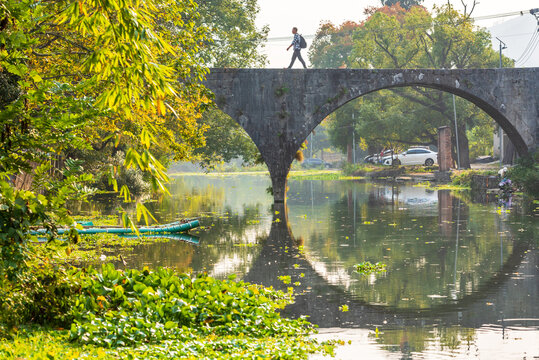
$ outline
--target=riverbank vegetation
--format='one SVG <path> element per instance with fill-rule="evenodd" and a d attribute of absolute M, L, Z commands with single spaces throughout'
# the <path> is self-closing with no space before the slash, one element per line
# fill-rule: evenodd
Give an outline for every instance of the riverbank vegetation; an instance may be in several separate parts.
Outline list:
<path fill-rule="evenodd" d="M 454 171 L 451 176 L 451 181 L 452 185 L 457 186 L 462 188 L 471 189 L 472 187 L 472 179 L 474 175 L 490 176 L 497 175 L 497 170 L 460 170 L 458 171 Z"/>
<path fill-rule="evenodd" d="M 526 194 L 535 199 L 539 199 L 539 151 L 535 151 L 535 152 L 517 160 L 517 164 L 509 169 L 506 175 L 506 177 L 512 180 L 517 189 L 522 191 Z"/>
<path fill-rule="evenodd" d="M 121 255 L 127 256 L 133 246 L 159 241 L 155 239 L 123 239 L 105 233 L 75 240 L 69 239 L 38 243 L 26 241 L 2 246 L 3 254 L 18 254 L 16 258 L 3 257 L 0 263 L 0 358 L 53 359 L 76 359 L 90 357 L 100 359 L 122 358 L 145 359 L 167 359 L 171 357 L 217 359 L 276 356 L 294 359 L 306 359 L 309 354 L 316 352 L 332 354 L 335 342 L 318 342 L 309 337 L 317 330 L 303 318 L 294 320 L 281 317 L 279 311 L 294 301 L 293 289 L 283 292 L 236 280 L 234 276 L 221 280 L 210 277 L 203 273 L 192 275 L 165 268 L 117 269 L 110 261 L 126 264 Z M 110 223 L 109 216 L 96 220 L 100 223 Z M 113 257 L 102 258 L 102 253 L 114 253 Z M 86 264 L 98 262 L 94 268 Z"/>
<path fill-rule="evenodd" d="M 292 290 L 286 293 L 229 278 L 225 280 L 217 280 L 202 274 L 196 276 L 178 273 L 170 269 L 117 270 L 112 264 L 105 264 L 98 268 L 73 268 L 62 265 L 50 257 L 46 260 L 40 257 L 39 261 L 33 259 L 25 271 L 19 271 L 15 279 L 3 279 L 0 289 L 3 300 L 0 311 L 0 358 L 53 359 L 77 359 L 83 357 L 95 357 L 100 359 L 121 358 L 164 359 L 172 357 L 212 359 L 244 358 L 248 354 L 255 357 L 280 356 L 292 359 L 306 359 L 308 354 L 316 352 L 333 353 L 334 342 L 319 343 L 309 337 L 316 329 L 303 318 L 294 320 L 281 317 L 279 311 L 293 301 Z"/>

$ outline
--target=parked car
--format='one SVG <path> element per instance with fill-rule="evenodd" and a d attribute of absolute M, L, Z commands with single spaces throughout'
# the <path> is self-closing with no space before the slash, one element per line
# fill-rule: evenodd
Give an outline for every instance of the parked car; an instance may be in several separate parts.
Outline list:
<path fill-rule="evenodd" d="M 330 164 L 326 162 L 321 159 L 317 158 L 306 158 L 302 163 L 302 167 L 307 168 L 320 168 L 318 167 L 330 168 L 331 166 Z"/>
<path fill-rule="evenodd" d="M 366 163 L 370 163 L 374 164 L 375 162 L 375 157 L 376 155 L 374 154 L 370 154 L 372 155 L 369 155 L 365 157 L 364 157 L 363 161 Z"/>
<path fill-rule="evenodd" d="M 386 165 L 420 165 L 431 166 L 437 163 L 437 152 L 432 151 L 426 148 L 411 148 L 406 151 L 392 156 L 387 156 L 383 158 L 383 164 Z"/>
<path fill-rule="evenodd" d="M 372 154 L 365 157 L 364 160 L 365 163 L 379 164 L 381 161 L 380 162 L 381 156 L 380 158 L 380 153 L 375 153 L 377 154 Z M 386 150 L 383 152 L 382 159 L 387 156 L 389 156 L 392 154 L 393 150 Z"/>

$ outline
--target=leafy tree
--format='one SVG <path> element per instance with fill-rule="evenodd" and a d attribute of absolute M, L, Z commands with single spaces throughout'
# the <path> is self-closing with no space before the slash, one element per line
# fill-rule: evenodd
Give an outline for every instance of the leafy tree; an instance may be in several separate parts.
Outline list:
<path fill-rule="evenodd" d="M 197 22 L 198 26 L 207 27 L 213 41 L 206 44 L 200 55 L 209 67 L 231 67 L 238 68 L 263 66 L 266 62 L 265 55 L 260 54 L 258 49 L 263 46 L 269 30 L 267 26 L 256 28 L 255 20 L 259 10 L 257 0 L 219 0 L 215 1 L 197 0 L 198 10 L 201 15 Z M 206 128 L 205 136 L 206 142 L 205 146 L 197 148 L 195 154 L 203 167 L 212 168 L 216 163 L 229 161 L 235 158 L 242 158 L 245 164 L 252 164 L 260 159 L 259 151 L 246 132 L 230 117 L 217 109 L 209 109 L 198 122 Z"/>
<path fill-rule="evenodd" d="M 212 41 L 207 43 L 202 51 L 201 55 L 206 65 L 213 67 L 231 67 L 240 68 L 263 65 L 266 61 L 266 56 L 259 53 L 258 48 L 264 46 L 270 28 L 266 25 L 260 29 L 256 27 L 255 20 L 259 10 L 259 6 L 256 0 L 196 0 L 197 10 L 200 15 L 196 20 L 197 26 L 207 28 Z"/>
<path fill-rule="evenodd" d="M 335 26 L 330 22 L 325 22 L 321 24 L 315 35 L 312 45 L 309 50 L 309 58 L 313 66 L 319 68 L 329 68 L 350 67 L 350 56 L 353 46 L 353 33 L 360 26 L 356 23 L 351 21 L 347 21 L 339 26 Z"/>
<path fill-rule="evenodd" d="M 421 4 L 424 0 L 381 0 L 381 4 L 384 6 L 388 6 L 399 5 L 406 9 L 410 9 L 413 6 L 417 6 Z"/>
<path fill-rule="evenodd" d="M 200 161 L 200 165 L 206 169 L 210 169 L 214 168 L 216 164 L 230 161 L 236 158 L 242 158 L 244 165 L 261 162 L 258 149 L 244 129 L 232 118 L 218 109 L 209 109 L 199 121 L 209 128 L 205 133 L 206 145 L 195 150 L 197 156 L 196 160 Z"/>
<path fill-rule="evenodd" d="M 209 101 L 207 91 L 200 83 L 207 70 L 198 62 L 200 45 L 206 41 L 205 28 L 196 26 L 196 5 L 188 0 L 157 0 L 142 2 L 127 0 L 112 0 L 105 2 L 93 0 L 62 0 L 45 2 L 34 0 L 7 0 L 0 4 L 0 81 L 7 85 L 0 100 L 0 135 L 3 145 L 0 149 L 0 180 L 2 184 L 2 217 L 9 218 L 10 209 L 18 209 L 20 200 L 14 208 L 3 204 L 10 189 L 17 185 L 17 176 L 23 173 L 35 173 L 33 181 L 25 184 L 33 194 L 44 193 L 37 211 L 46 212 L 47 216 L 37 217 L 30 214 L 16 224 L 2 223 L 1 233 L 16 234 L 48 217 L 53 222 L 73 223 L 65 206 L 65 201 L 91 192 L 87 185 L 92 179 L 84 174 L 84 165 L 66 155 L 74 149 L 90 151 L 104 143 L 114 146 L 126 145 L 124 169 L 137 168 L 146 173 L 154 190 L 164 191 L 167 179 L 166 170 L 154 155 L 156 151 L 174 152 L 179 159 L 190 159 L 194 148 L 203 144 L 203 128 L 196 121 Z M 137 202 L 137 218 L 148 216 L 147 209 Z M 32 198 L 29 194 L 16 192 L 8 198 Z M 20 243 L 16 236 L 11 236 L 1 245 Z M 124 186 L 120 191 L 126 200 L 131 198 L 128 187 Z M 118 168 L 111 167 L 111 182 Z M 131 222 L 124 213 L 124 222 Z"/>
<path fill-rule="evenodd" d="M 424 7 L 416 6 L 407 10 L 397 4 L 376 9 L 368 9 L 370 17 L 354 30 L 352 49 L 348 56 L 349 67 L 370 68 L 472 68 L 496 66 L 497 54 L 490 48 L 490 35 L 485 30 L 476 28 L 467 13 L 461 14 L 449 5 L 434 8 L 434 13 L 430 14 Z M 361 112 L 356 128 L 357 134 L 365 137 L 370 148 L 382 147 L 388 142 L 406 144 L 436 144 L 436 127 L 453 124 L 453 111 L 452 96 L 440 91 L 416 87 L 387 90 L 366 96 L 363 100 L 379 104 L 377 109 L 367 109 Z M 469 168 L 467 128 L 471 129 L 477 124 L 485 124 L 492 120 L 473 104 L 456 99 L 457 111 L 461 165 Z M 379 132 L 380 126 L 386 129 L 389 123 L 393 123 L 393 127 L 401 130 L 393 132 Z M 334 118 L 339 122 L 340 112 L 336 111 Z M 511 60 L 505 59 L 506 65 L 511 65 Z M 311 54 L 316 54 L 318 50 L 313 48 Z M 381 122 L 389 122 L 385 126 Z"/>

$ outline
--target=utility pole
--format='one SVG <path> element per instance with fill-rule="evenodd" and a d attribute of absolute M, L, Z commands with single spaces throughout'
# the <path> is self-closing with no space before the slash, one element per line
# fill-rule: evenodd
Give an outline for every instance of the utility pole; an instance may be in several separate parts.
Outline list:
<path fill-rule="evenodd" d="M 500 135 L 500 166 L 503 166 L 504 148 L 504 144 L 503 140 L 504 136 L 503 130 L 500 125 L 498 131 Z M 502 50 L 506 49 L 507 47 L 505 43 L 500 39 L 497 36 L 496 38 L 499 42 L 499 68 L 503 68 L 502 59 Z"/>
<path fill-rule="evenodd" d="M 456 140 L 457 156 L 457 169 L 460 169 L 460 151 L 458 133 L 457 120 L 456 109 L 456 105 L 455 96 L 456 95 L 452 94 L 453 104 L 454 115 L 455 133 Z"/>
<path fill-rule="evenodd" d="M 352 114 L 352 118 L 353 122 L 352 127 L 353 147 L 353 164 L 356 164 L 356 155 L 355 138 L 355 130 L 354 121 L 355 115 L 353 111 Z"/>
<path fill-rule="evenodd" d="M 507 47 L 505 43 L 500 39 L 497 36 L 496 38 L 499 42 L 499 68 L 503 68 L 502 61 L 502 50 L 506 49 Z"/>

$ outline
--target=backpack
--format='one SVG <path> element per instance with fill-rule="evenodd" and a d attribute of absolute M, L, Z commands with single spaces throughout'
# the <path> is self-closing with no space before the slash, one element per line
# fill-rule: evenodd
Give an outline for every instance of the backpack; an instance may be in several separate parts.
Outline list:
<path fill-rule="evenodd" d="M 306 41 L 302 35 L 298 35 L 300 36 L 300 48 L 302 48 L 302 49 L 307 47 L 307 45 Z"/>

